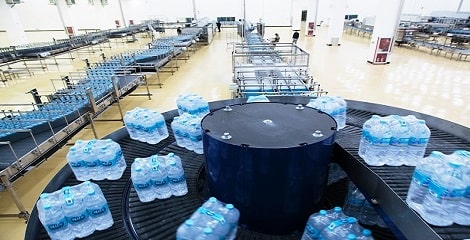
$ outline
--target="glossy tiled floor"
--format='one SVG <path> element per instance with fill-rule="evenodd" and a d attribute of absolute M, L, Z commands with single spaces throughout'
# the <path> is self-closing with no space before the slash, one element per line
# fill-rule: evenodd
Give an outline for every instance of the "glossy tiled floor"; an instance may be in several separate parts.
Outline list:
<path fill-rule="evenodd" d="M 451 60 L 442 56 L 431 55 L 425 50 L 414 50 L 404 47 L 395 47 L 391 65 L 372 65 L 366 62 L 370 39 L 344 33 L 342 46 L 326 46 L 327 28 L 319 28 L 315 37 L 301 37 L 298 45 L 310 53 L 310 73 L 320 85 L 332 95 L 339 95 L 347 99 L 367 101 L 409 109 L 432 115 L 470 127 L 470 92 L 470 62 Z M 237 40 L 235 29 L 222 29 L 222 33 L 217 33 L 213 42 L 208 46 L 201 46 L 187 62 L 178 60 L 179 70 L 172 75 L 168 73 L 162 73 L 161 78 L 164 87 L 150 86 L 150 91 L 153 95 L 151 100 L 145 97 L 137 97 L 129 96 L 121 101 L 124 112 L 137 106 L 149 108 L 162 112 L 176 108 L 175 101 L 179 93 L 193 92 L 202 96 L 207 100 L 211 101 L 230 98 L 231 94 L 228 87 L 232 80 L 230 43 Z M 85 67 L 83 59 L 88 58 L 92 63 L 100 60 L 100 50 L 93 54 L 85 53 L 73 53 L 74 60 L 59 60 L 60 66 L 50 66 L 47 71 L 36 70 L 33 77 L 23 77 L 12 82 L 8 86 L 0 86 L 0 103 L 32 103 L 32 97 L 23 93 L 34 87 L 41 92 L 54 91 L 50 80 Z M 65 146 L 14 184 L 14 188 L 28 211 L 32 209 L 38 196 L 48 182 L 65 163 L 65 157 L 69 146 Z M 0 239 L 23 239 L 25 227 L 24 221 L 14 218 L 0 218 Z M 136 43 L 125 44 L 118 40 L 111 40 L 112 49 L 104 48 L 105 56 L 111 56 L 117 52 L 135 49 L 149 42 L 149 38 L 140 38 Z M 16 213 L 17 210 L 8 193 L 0 192 L 0 213 Z M 101 137 L 123 126 L 121 122 L 96 122 L 98 136 Z M 291 28 L 267 28 L 265 38 L 270 38 L 276 32 L 280 34 L 282 42 L 290 42 Z M 94 137 L 90 128 L 84 128 L 69 143 L 73 143 L 75 139 L 89 139 Z M 112 106 L 100 117 L 105 118 L 115 118 L 119 116 L 117 107 Z M 156 76 L 148 76 L 151 83 L 157 83 Z M 144 88 L 140 87 L 135 92 L 143 92 Z"/>

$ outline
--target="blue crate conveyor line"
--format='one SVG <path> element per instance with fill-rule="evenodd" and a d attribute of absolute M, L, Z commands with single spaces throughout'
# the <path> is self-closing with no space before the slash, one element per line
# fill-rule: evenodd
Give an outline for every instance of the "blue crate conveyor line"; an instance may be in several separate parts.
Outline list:
<path fill-rule="evenodd" d="M 276 43 L 275 45 L 265 40 L 257 33 L 246 32 L 243 44 L 235 44 L 232 58 L 234 77 L 233 97 L 248 97 L 262 94 L 267 96 L 282 95 L 293 96 L 291 95 L 306 96 L 319 96 L 326 92 L 321 89 L 319 84 L 313 81 L 313 77 L 309 76 L 308 72 L 309 64 L 309 54 L 295 44 L 287 43 Z"/>
<path fill-rule="evenodd" d="M 1 104 L 2 108 L 24 109 L 26 105 L 27 111 L 19 110 L 1 110 L 0 129 L 0 190 L 11 189 L 11 184 L 24 174 L 32 166 L 39 164 L 61 146 L 77 132 L 90 122 L 120 97 L 129 93 L 142 83 L 147 84 L 145 79 L 146 67 L 150 66 L 154 70 L 164 66 L 174 57 L 179 55 L 174 51 L 177 49 L 182 52 L 181 48 L 191 46 L 199 32 L 194 31 L 181 36 L 176 36 L 172 38 L 157 39 L 150 44 L 148 49 L 143 49 L 110 57 L 102 62 L 94 64 L 74 79 L 70 78 L 62 79 L 66 87 L 48 95 L 44 95 L 48 100 L 45 104 L 41 101 L 34 104 Z M 31 54 L 53 49 L 43 44 L 39 49 L 35 46 L 24 51 L 23 55 L 27 53 Z M 20 212 L 29 216 L 20 203 L 19 208 Z M 147 87 L 147 93 L 141 95 L 146 95 L 150 98 L 150 93 Z M 93 33 L 91 38 L 99 41 Z"/>

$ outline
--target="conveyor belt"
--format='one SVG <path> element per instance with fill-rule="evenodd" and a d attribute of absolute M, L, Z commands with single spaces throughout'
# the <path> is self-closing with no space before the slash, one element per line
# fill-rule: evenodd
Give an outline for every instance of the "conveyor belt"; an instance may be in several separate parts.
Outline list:
<path fill-rule="evenodd" d="M 170 129 L 170 137 L 156 145 L 150 145 L 129 139 L 127 132 L 123 127 L 107 137 L 116 141 L 121 145 L 128 167 L 119 181 L 102 181 L 98 182 L 108 200 L 115 223 L 111 228 L 103 231 L 97 231 L 86 239 L 175 239 L 176 228 L 203 202 L 201 186 L 204 178 L 203 167 L 203 156 L 192 153 L 175 145 L 173 136 Z M 392 203 L 379 201 L 380 212 L 387 212 L 388 204 L 399 205 L 404 203 L 413 168 L 409 167 L 379 167 L 371 168 L 373 172 L 364 168 L 363 161 L 357 155 L 357 148 L 361 131 L 362 123 L 373 114 L 387 114 L 396 113 L 400 115 L 413 114 L 413 112 L 380 105 L 348 101 L 350 109 L 348 113 L 347 127 L 337 134 L 337 147 L 334 154 L 334 160 L 344 167 L 350 167 L 346 162 L 353 164 L 350 169 L 345 169 L 356 184 L 369 195 L 368 184 L 361 182 L 362 172 L 376 176 L 380 176 L 387 185 L 380 185 L 382 191 L 394 191 L 399 198 L 395 199 L 391 196 Z M 139 203 L 130 181 L 130 163 L 137 157 L 146 157 L 156 153 L 163 154 L 174 152 L 182 157 L 183 165 L 186 173 L 189 193 L 182 197 L 175 197 L 165 200 L 156 200 L 150 203 Z M 456 137 L 453 131 L 462 132 L 463 136 L 469 136 L 469 129 L 437 118 L 416 113 L 417 117 L 426 119 L 432 130 L 432 135 L 428 151 L 435 150 L 440 150 L 448 153 L 456 149 L 470 149 L 470 140 Z M 443 228 L 431 228 L 426 224 L 427 228 L 418 228 L 422 236 L 437 236 L 437 238 L 420 238 L 423 239 L 461 239 L 470 237 L 470 228 L 457 225 Z M 52 192 L 64 186 L 78 184 L 67 164 L 54 178 L 46 188 L 44 192 Z M 38 219 L 36 207 L 34 208 L 26 231 L 25 239 L 48 239 L 44 229 Z M 296 232 L 288 236 L 271 236 L 250 231 L 241 226 L 237 239 L 299 239 L 301 232 Z M 401 225 L 417 226 L 420 222 L 412 222 L 408 219 L 400 219 L 391 214 L 385 221 L 395 220 L 391 227 L 399 237 L 403 234 L 411 239 L 411 233 Z M 328 187 L 326 198 L 334 195 L 336 199 L 326 201 L 328 207 L 342 203 L 344 196 L 338 197 L 340 191 L 344 193 L 345 185 L 343 181 Z M 282 97 L 270 97 L 271 101 L 298 103 L 306 104 L 309 99 L 304 97 Z M 235 99 L 210 103 L 212 110 L 231 104 L 242 103 L 245 99 Z M 391 235 L 372 226 L 376 239 L 394 239 Z M 178 113 L 174 110 L 164 114 L 169 128 L 172 118 Z M 407 208 L 398 214 L 406 215 L 414 213 L 411 209 Z"/>

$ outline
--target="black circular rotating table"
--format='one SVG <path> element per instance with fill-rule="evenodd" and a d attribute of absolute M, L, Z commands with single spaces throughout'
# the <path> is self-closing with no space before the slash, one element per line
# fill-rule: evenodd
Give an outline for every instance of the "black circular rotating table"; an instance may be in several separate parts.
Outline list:
<path fill-rule="evenodd" d="M 128 165 L 121 179 L 114 181 L 105 180 L 97 182 L 105 195 L 114 219 L 114 226 L 103 231 L 96 231 L 85 239 L 113 240 L 126 239 L 175 239 L 176 228 L 204 202 L 206 177 L 203 155 L 199 155 L 177 146 L 171 130 L 168 138 L 155 145 L 138 142 L 130 139 L 124 127 L 105 137 L 112 139 L 120 144 Z M 435 150 L 449 154 L 458 149 L 470 149 L 470 129 L 454 123 L 427 115 L 393 107 L 356 101 L 348 101 L 347 126 L 336 133 L 336 143 L 333 150 L 332 161 L 338 163 L 348 174 L 348 180 L 352 180 L 368 198 L 373 198 L 378 201 L 377 209 L 388 225 L 393 235 L 383 229 L 372 227 L 375 239 L 461 239 L 470 238 L 470 227 L 461 226 L 455 224 L 449 227 L 434 227 L 427 224 L 404 203 L 414 168 L 405 166 L 395 167 L 370 167 L 358 156 L 357 151 L 361 134 L 362 125 L 372 114 L 385 115 L 393 114 L 402 115 L 415 114 L 417 118 L 425 119 L 432 132 L 426 155 Z M 182 156 L 189 191 L 187 195 L 145 203 L 139 201 L 130 181 L 130 165 L 136 157 L 145 157 L 155 154 L 166 154 L 170 152 Z M 53 192 L 63 187 L 78 184 L 70 168 L 67 164 L 47 185 L 44 192 Z M 272 235 L 255 232 L 241 226 L 236 239 L 300 239 L 301 231 L 282 235 Z M 34 207 L 26 230 L 25 239 L 49 239 L 39 220 L 37 209 Z M 324 197 L 324 206 L 342 205 L 346 189 L 341 185 L 328 185 Z M 272 102 L 307 104 L 310 98 L 304 97 L 281 96 L 269 98 Z M 247 99 L 235 99 L 210 102 L 211 111 L 232 105 L 244 103 Z M 164 113 L 169 130 L 172 119 L 179 114 L 174 110 Z"/>

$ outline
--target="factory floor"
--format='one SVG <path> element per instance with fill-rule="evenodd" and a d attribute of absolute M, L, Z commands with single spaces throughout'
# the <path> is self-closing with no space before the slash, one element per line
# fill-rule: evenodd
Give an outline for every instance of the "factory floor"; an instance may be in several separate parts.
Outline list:
<path fill-rule="evenodd" d="M 329 95 L 338 95 L 348 99 L 378 103 L 412 110 L 428 114 L 470 127 L 470 92 L 470 61 L 458 61 L 441 56 L 430 55 L 430 51 L 422 48 L 417 50 L 406 47 L 394 47 L 391 63 L 387 65 L 372 65 L 367 63 L 370 39 L 345 33 L 340 46 L 326 46 L 328 28 L 318 27 L 315 37 L 308 37 L 301 33 L 298 45 L 310 54 L 310 74 Z M 199 46 L 187 61 L 178 60 L 179 69 L 174 74 L 161 72 L 160 79 L 162 86 L 153 85 L 149 87 L 152 99 L 142 96 L 127 96 L 120 102 L 124 112 L 138 106 L 164 112 L 176 108 L 176 99 L 179 94 L 192 92 L 202 96 L 208 101 L 212 101 L 231 98 L 229 85 L 232 81 L 232 43 L 240 41 L 235 28 L 222 28 L 222 32 L 217 32 L 212 43 L 208 45 Z M 33 103 L 31 95 L 24 93 L 36 87 L 40 94 L 55 91 L 51 80 L 75 71 L 83 70 L 85 66 L 84 59 L 89 59 L 91 63 L 98 62 L 101 58 L 101 51 L 108 57 L 122 52 L 145 47 L 150 39 L 144 35 L 140 35 L 137 42 L 129 43 L 120 39 L 113 40 L 108 44 L 102 44 L 102 49 L 95 48 L 95 53 L 81 51 L 70 54 L 75 60 L 65 59 L 57 60 L 60 65 L 49 65 L 47 70 L 34 70 L 34 76 L 22 76 L 3 85 L 0 82 L 0 103 Z M 89 139 L 94 138 L 93 132 L 89 126 L 83 129 L 70 140 L 68 144 L 60 149 L 39 166 L 31 170 L 23 177 L 14 183 L 14 189 L 23 205 L 30 213 L 38 197 L 50 180 L 66 163 L 65 157 L 71 144 L 77 139 Z M 26 226 L 24 219 L 13 218 L 0 218 L 0 240 L 23 239 Z M 95 123 L 98 139 L 124 126 L 119 121 L 100 121 Z M 8 192 L 0 192 L 0 214 L 19 213 Z M 272 38 L 276 32 L 281 36 L 280 42 L 291 42 L 292 28 L 268 28 L 264 38 Z M 119 112 L 117 106 L 110 106 L 98 119 L 119 118 Z M 149 83 L 158 83 L 156 75 L 147 75 Z M 145 87 L 140 87 L 134 91 L 141 93 L 146 91 Z M 57 88 L 62 88 L 59 81 L 53 81 Z M 70 57 L 68 53 L 60 57 Z M 10 109 L 1 105 L 0 109 Z"/>

